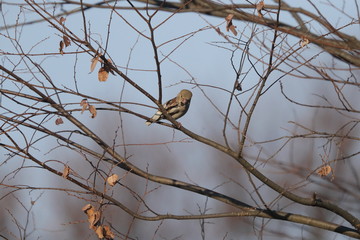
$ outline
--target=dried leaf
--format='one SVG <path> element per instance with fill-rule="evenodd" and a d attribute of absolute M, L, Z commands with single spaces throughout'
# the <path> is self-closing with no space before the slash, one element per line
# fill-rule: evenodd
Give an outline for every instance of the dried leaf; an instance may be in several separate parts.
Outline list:
<path fill-rule="evenodd" d="M 85 205 L 82 209 L 82 211 L 86 213 L 87 215 L 92 214 L 95 210 L 95 208 L 90 204 Z"/>
<path fill-rule="evenodd" d="M 332 170 L 332 168 L 328 165 L 326 165 L 322 167 L 316 171 L 318 175 L 320 175 L 322 177 L 329 175 Z"/>
<path fill-rule="evenodd" d="M 98 224 L 101 216 L 101 214 L 100 212 L 95 210 L 95 208 L 90 204 L 88 204 L 82 208 L 82 212 L 83 211 L 87 214 L 88 218 L 89 226 L 90 229 L 94 229 L 95 231 L 96 227 L 94 227 Z"/>
<path fill-rule="evenodd" d="M 55 120 L 55 124 L 58 125 L 63 124 L 63 121 L 61 117 L 59 117 Z"/>
<path fill-rule="evenodd" d="M 89 215 L 88 216 L 89 227 L 90 229 L 94 229 L 95 230 L 97 225 L 98 225 L 99 222 L 101 217 L 101 213 L 99 211 L 95 211 L 93 214 Z"/>
<path fill-rule="evenodd" d="M 62 175 L 62 177 L 67 178 L 69 175 L 70 171 L 70 167 L 67 165 L 65 165 Z"/>
<path fill-rule="evenodd" d="M 237 32 L 235 28 L 237 28 L 233 25 L 232 20 L 234 15 L 233 14 L 229 14 L 225 19 L 227 23 L 226 26 L 226 31 L 229 31 L 230 30 L 236 37 L 237 33 Z"/>
<path fill-rule="evenodd" d="M 120 177 L 116 174 L 112 174 L 111 176 L 107 178 L 107 181 L 110 186 L 114 186 L 118 180 L 119 178 Z"/>
<path fill-rule="evenodd" d="M 89 111 L 92 115 L 91 118 L 95 118 L 97 114 L 97 110 L 96 109 L 93 105 L 89 105 Z"/>
<path fill-rule="evenodd" d="M 232 33 L 236 36 L 237 34 L 237 32 L 235 28 L 237 27 L 233 25 L 232 24 L 229 28 Z"/>
<path fill-rule="evenodd" d="M 256 9 L 259 11 L 263 10 L 265 5 L 264 2 L 265 1 L 261 1 L 257 4 L 256 5 Z"/>
<path fill-rule="evenodd" d="M 62 41 L 60 41 L 59 46 L 60 46 L 59 49 L 60 54 L 62 54 L 63 56 L 64 51 L 63 53 L 64 42 Z"/>
<path fill-rule="evenodd" d="M 92 57 L 90 69 L 90 73 L 93 72 L 93 71 L 95 68 L 99 60 L 100 56 L 98 55 L 96 55 L 93 59 Z"/>
<path fill-rule="evenodd" d="M 234 16 L 233 14 L 228 14 L 228 16 L 224 19 L 228 22 L 227 23 L 231 21 L 232 21 L 232 20 Z"/>
<path fill-rule="evenodd" d="M 100 226 L 96 228 L 95 232 L 97 235 L 99 239 L 103 239 L 105 237 L 103 232 L 103 228 L 104 227 Z"/>
<path fill-rule="evenodd" d="M 81 100 L 83 101 L 80 102 L 80 106 L 82 106 L 86 104 L 88 104 L 87 101 L 87 99 L 85 98 Z"/>
<path fill-rule="evenodd" d="M 105 238 L 108 239 L 114 239 L 115 237 L 114 233 L 112 232 L 109 226 L 105 225 L 104 227 L 103 225 L 103 233 Z"/>
<path fill-rule="evenodd" d="M 265 7 L 264 1 L 260 1 L 257 5 L 256 3 L 256 7 L 258 15 L 258 16 L 263 18 L 263 15 L 261 11 L 264 9 L 264 5 Z"/>
<path fill-rule="evenodd" d="M 70 39 L 66 36 L 64 34 L 63 39 L 64 44 L 65 42 L 65 47 L 67 47 L 71 45 L 71 43 Z"/>
<path fill-rule="evenodd" d="M 59 23 L 63 25 L 66 20 L 66 18 L 62 17 L 61 16 L 59 21 L 61 22 Z"/>
<path fill-rule="evenodd" d="M 302 37 L 300 41 L 300 45 L 302 49 L 303 48 L 309 44 L 309 40 L 307 39 L 308 38 Z"/>
<path fill-rule="evenodd" d="M 87 110 L 89 105 L 87 99 L 84 99 L 80 102 L 80 106 L 82 106 L 82 110 L 81 113 L 82 113 L 86 110 Z"/>
<path fill-rule="evenodd" d="M 104 67 L 102 67 L 99 69 L 98 76 L 98 80 L 101 82 L 107 81 L 109 73 Z"/>

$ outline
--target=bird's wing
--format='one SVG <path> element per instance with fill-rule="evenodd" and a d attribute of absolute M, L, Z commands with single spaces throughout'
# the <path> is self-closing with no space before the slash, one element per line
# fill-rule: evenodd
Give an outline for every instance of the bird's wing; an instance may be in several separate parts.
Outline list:
<path fill-rule="evenodd" d="M 164 107 L 169 114 L 172 115 L 177 113 L 181 110 L 179 108 L 179 104 L 176 99 L 177 98 L 174 98 L 170 100 L 164 104 Z"/>
<path fill-rule="evenodd" d="M 158 111 L 151 117 L 151 121 L 147 120 L 145 124 L 149 126 L 150 124 L 159 120 L 160 118 L 161 120 L 162 114 L 160 110 Z"/>

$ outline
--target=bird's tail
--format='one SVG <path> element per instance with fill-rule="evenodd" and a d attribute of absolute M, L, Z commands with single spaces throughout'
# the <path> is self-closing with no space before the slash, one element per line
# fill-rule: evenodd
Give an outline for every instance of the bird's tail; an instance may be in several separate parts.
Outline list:
<path fill-rule="evenodd" d="M 148 126 L 157 121 L 161 118 L 162 115 L 161 111 L 158 111 L 151 117 L 152 118 L 144 123 Z"/>

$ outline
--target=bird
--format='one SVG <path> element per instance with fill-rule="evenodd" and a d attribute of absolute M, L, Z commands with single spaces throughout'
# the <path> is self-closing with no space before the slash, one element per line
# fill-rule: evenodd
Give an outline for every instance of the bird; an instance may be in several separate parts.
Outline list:
<path fill-rule="evenodd" d="M 178 93 L 176 97 L 166 102 L 163 106 L 170 116 L 171 116 L 175 119 L 179 119 L 181 117 L 185 115 L 189 108 L 191 99 L 192 97 L 192 92 L 186 89 L 183 89 Z M 165 118 L 165 117 L 159 109 L 151 118 L 150 120 L 146 121 L 145 125 L 149 126 L 153 123 Z"/>

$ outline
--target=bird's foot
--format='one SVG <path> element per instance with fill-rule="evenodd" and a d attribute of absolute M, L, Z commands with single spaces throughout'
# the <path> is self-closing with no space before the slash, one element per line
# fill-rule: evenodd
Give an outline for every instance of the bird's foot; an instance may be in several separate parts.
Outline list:
<path fill-rule="evenodd" d="M 180 129 L 182 126 L 183 125 L 179 122 L 175 123 L 177 124 L 173 124 L 174 127 Z"/>

